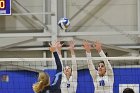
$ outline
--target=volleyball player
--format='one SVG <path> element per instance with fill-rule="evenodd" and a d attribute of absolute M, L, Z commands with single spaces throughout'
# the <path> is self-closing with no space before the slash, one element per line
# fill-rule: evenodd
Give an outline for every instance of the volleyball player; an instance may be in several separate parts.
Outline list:
<path fill-rule="evenodd" d="M 75 58 L 74 45 L 75 47 L 74 41 L 70 41 L 69 44 L 69 49 L 71 53 L 72 59 L 72 68 L 69 66 L 65 66 L 63 69 L 62 77 L 61 86 L 61 93 L 76 93 L 77 85 L 77 66 Z M 59 43 L 61 42 L 58 42 L 59 44 L 57 47 L 59 55 L 61 56 L 61 50 L 62 44 Z"/>
<path fill-rule="evenodd" d="M 69 66 L 67 66 L 63 67 L 63 71 L 61 85 L 61 92 L 64 93 L 76 93 L 77 85 L 77 66 L 75 58 L 74 45 L 75 45 L 73 41 L 70 41 L 69 44 L 69 49 L 71 53 L 72 59 L 73 57 L 72 64 L 72 68 Z M 61 42 L 58 42 L 59 44 L 57 48 L 58 50 L 58 52 L 61 58 L 61 50 L 62 44 L 59 43 Z"/>
<path fill-rule="evenodd" d="M 93 93 L 113 93 L 113 89 L 114 77 L 113 69 L 112 69 L 111 65 L 108 60 L 104 60 L 98 63 L 98 67 L 96 71 L 95 67 L 94 64 L 93 65 L 91 58 L 90 60 L 91 54 L 91 45 L 86 41 L 83 42 L 84 49 L 85 47 L 87 58 L 88 56 L 88 62 L 87 60 L 89 70 L 91 75 L 92 76 L 95 89 L 95 92 Z M 101 47 L 101 43 L 97 42 L 95 42 L 94 46 L 97 51 L 101 57 L 106 57 L 106 56 L 103 51 Z"/>
<path fill-rule="evenodd" d="M 50 78 L 48 74 L 44 72 L 40 72 L 39 74 L 38 81 L 37 83 L 33 84 L 33 91 L 36 93 L 61 93 L 60 84 L 61 84 L 62 74 L 62 65 L 58 55 L 56 51 L 57 49 L 56 50 L 57 43 L 53 44 L 55 45 L 50 45 L 50 51 L 53 52 L 53 53 L 57 67 L 56 76 L 55 74 L 55 79 L 54 79 L 52 84 L 50 84 Z"/>

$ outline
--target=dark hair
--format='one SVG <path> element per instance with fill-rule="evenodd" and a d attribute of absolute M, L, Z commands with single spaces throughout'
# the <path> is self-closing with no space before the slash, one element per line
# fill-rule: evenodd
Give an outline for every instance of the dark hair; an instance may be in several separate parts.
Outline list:
<path fill-rule="evenodd" d="M 124 89 L 123 93 L 134 93 L 134 90 L 131 88 L 128 88 Z"/>
<path fill-rule="evenodd" d="M 106 51 L 105 55 L 108 57 L 109 57 L 108 53 Z"/>
<path fill-rule="evenodd" d="M 107 52 L 105 53 L 106 57 L 110 57 L 109 56 Z M 99 64 L 102 63 L 105 65 L 104 61 L 100 61 Z M 109 59 L 108 61 L 110 61 Z"/>
<path fill-rule="evenodd" d="M 104 61 L 102 61 L 98 62 L 98 64 L 96 66 L 96 70 L 98 70 L 98 67 L 100 63 L 103 63 L 105 65 Z"/>
<path fill-rule="evenodd" d="M 104 61 L 100 61 L 99 64 L 102 63 L 105 65 Z"/>
<path fill-rule="evenodd" d="M 72 67 L 69 66 L 71 70 L 72 72 Z M 66 66 L 64 67 L 63 68 L 63 72 L 64 70 Z M 68 66 L 68 65 L 67 64 L 67 66 Z"/>

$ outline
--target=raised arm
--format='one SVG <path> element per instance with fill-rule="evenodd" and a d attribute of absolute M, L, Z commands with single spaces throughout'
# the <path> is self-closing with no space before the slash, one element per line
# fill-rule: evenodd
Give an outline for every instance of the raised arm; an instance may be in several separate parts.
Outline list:
<path fill-rule="evenodd" d="M 57 67 L 57 72 L 62 72 L 62 64 L 61 63 L 63 62 L 61 62 L 57 52 L 56 53 L 57 47 L 56 49 L 57 43 L 57 42 L 53 44 L 49 44 L 50 46 L 50 51 L 53 53 Z"/>
<path fill-rule="evenodd" d="M 55 80 L 54 78 L 52 85 L 51 83 L 51 90 L 56 91 L 58 89 L 60 89 L 60 87 L 62 76 L 62 65 L 59 57 L 57 52 L 55 51 L 57 51 L 57 47 L 55 46 L 57 46 L 57 42 L 53 44 L 49 44 L 50 46 L 50 51 L 53 53 L 57 67 L 57 72 L 55 76 Z"/>
<path fill-rule="evenodd" d="M 70 41 L 69 44 L 69 49 L 71 53 L 72 59 L 72 73 L 73 79 L 76 83 L 77 81 L 77 64 L 75 58 L 76 58 L 75 55 L 74 48 L 75 44 L 74 41 Z"/>
<path fill-rule="evenodd" d="M 53 53 L 57 67 L 57 71 L 60 72 L 62 72 L 62 65 L 59 57 L 57 53 L 58 52 L 53 52 Z"/>
<path fill-rule="evenodd" d="M 88 59 L 87 60 L 89 70 L 91 75 L 94 80 L 95 80 L 97 76 L 97 72 L 94 65 L 93 64 L 91 58 L 90 60 L 91 54 L 91 45 L 86 41 L 84 41 L 83 44 L 83 46 L 86 51 L 86 55 Z"/>
<path fill-rule="evenodd" d="M 107 75 L 110 76 L 114 77 L 114 75 L 113 70 L 111 65 L 107 59 L 105 59 L 103 60 L 105 64 L 106 70 Z M 106 56 L 103 51 L 101 45 L 101 43 L 97 41 L 93 43 L 95 44 L 94 45 L 97 51 L 101 57 L 106 57 Z"/>
<path fill-rule="evenodd" d="M 62 43 L 59 41 L 57 41 L 56 44 L 56 50 L 58 54 L 62 65 L 62 70 L 63 68 L 63 64 L 61 51 L 62 49 L 62 47 L 64 43 L 60 44 Z"/>

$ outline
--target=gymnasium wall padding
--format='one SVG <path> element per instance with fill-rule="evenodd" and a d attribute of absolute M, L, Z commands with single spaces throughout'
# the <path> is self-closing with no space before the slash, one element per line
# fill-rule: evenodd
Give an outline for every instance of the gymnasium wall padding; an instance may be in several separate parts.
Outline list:
<path fill-rule="evenodd" d="M 32 88 L 32 84 L 36 82 L 37 80 L 37 73 L 23 70 L 21 71 L 0 71 L 0 76 L 5 75 L 5 74 L 9 76 L 9 82 L 4 82 L 0 81 L 0 93 L 33 93 Z M 140 68 L 114 68 L 115 79 L 114 88 L 114 93 L 119 93 L 119 84 L 140 84 Z M 78 73 L 78 84 L 77 93 L 94 93 L 94 88 L 93 81 L 89 73 L 89 70 L 87 69 L 83 69 L 85 70 L 79 70 Z M 52 80 L 55 74 L 56 70 L 45 70 L 46 73 L 47 71 L 50 75 Z"/>

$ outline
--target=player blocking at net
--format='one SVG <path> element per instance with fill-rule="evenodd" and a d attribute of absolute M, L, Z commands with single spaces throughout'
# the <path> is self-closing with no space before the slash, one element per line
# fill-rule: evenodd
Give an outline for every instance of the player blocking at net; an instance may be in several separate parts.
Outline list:
<path fill-rule="evenodd" d="M 38 82 L 34 84 L 33 84 L 32 88 L 33 86 L 33 91 L 36 93 L 61 93 L 61 88 L 60 88 L 62 76 L 62 64 L 59 58 L 59 56 L 57 52 L 56 53 L 57 48 L 56 50 L 57 46 L 56 48 L 57 45 L 57 42 L 53 44 L 50 44 L 50 51 L 53 53 L 57 67 L 57 68 L 54 80 L 53 81 L 51 85 L 50 82 L 50 77 L 47 73 L 43 72 L 40 72 L 38 78 Z"/>
<path fill-rule="evenodd" d="M 70 51 L 72 59 L 71 61 L 72 63 L 71 62 L 71 67 L 68 65 L 63 67 L 63 72 L 62 70 L 63 73 L 62 74 L 61 89 L 61 93 L 76 93 L 77 87 L 77 64 L 75 58 L 76 58 L 75 55 L 74 48 L 75 44 L 74 41 L 70 41 L 69 43 L 69 47 L 68 48 Z M 61 53 L 61 49 L 63 44 L 60 43 L 60 42 L 56 42 L 58 43 L 57 46 L 58 44 L 57 48 L 58 50 L 57 51 L 60 57 L 60 60 L 62 58 Z"/>
<path fill-rule="evenodd" d="M 84 40 L 83 45 L 86 51 L 86 56 L 87 54 L 88 62 L 87 60 L 89 70 L 91 75 L 92 76 L 95 89 L 94 93 L 113 93 L 114 76 L 113 70 L 111 66 L 111 65 L 107 59 L 104 60 L 98 63 L 98 67 L 96 71 L 94 64 L 92 63 L 92 59 L 90 59 L 91 55 L 91 50 L 92 48 L 90 44 L 86 41 L 85 42 Z M 103 51 L 101 45 L 101 43 L 100 43 L 98 41 L 94 42 L 94 45 L 93 45 L 101 57 L 106 57 L 106 56 Z"/>

